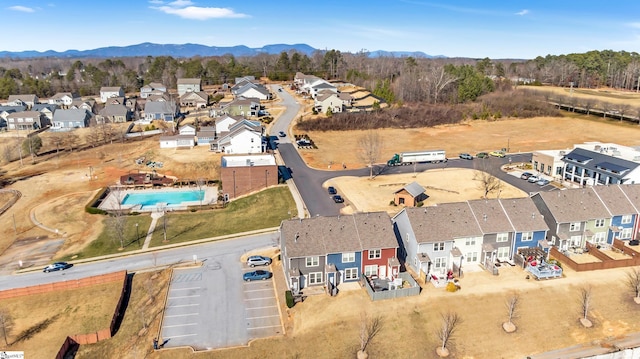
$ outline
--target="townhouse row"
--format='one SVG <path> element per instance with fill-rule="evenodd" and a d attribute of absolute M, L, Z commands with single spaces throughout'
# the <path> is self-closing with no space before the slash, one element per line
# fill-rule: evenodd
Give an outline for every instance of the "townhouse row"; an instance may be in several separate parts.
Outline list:
<path fill-rule="evenodd" d="M 289 286 L 294 292 L 309 286 L 323 285 L 331 288 L 343 282 L 360 280 L 363 276 L 393 279 L 398 276 L 401 264 L 428 278 L 445 278 L 449 272 L 457 273 L 472 266 L 491 270 L 501 263 L 514 263 L 515 259 L 535 249 L 544 255 L 553 246 L 563 251 L 579 248 L 584 249 L 587 242 L 600 246 L 610 246 L 614 239 L 637 243 L 640 221 L 640 184 L 626 184 L 539 192 L 525 198 L 469 200 L 465 202 L 445 203 L 427 207 L 406 207 L 391 218 L 386 212 L 366 213 L 334 217 L 318 217 L 283 221 L 280 228 L 280 242 L 283 264 Z"/>

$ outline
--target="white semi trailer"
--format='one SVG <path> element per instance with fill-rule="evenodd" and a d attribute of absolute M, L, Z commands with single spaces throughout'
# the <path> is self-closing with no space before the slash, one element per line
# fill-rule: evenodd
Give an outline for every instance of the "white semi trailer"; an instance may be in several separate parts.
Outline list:
<path fill-rule="evenodd" d="M 388 167 L 389 166 L 408 165 L 416 163 L 438 163 L 447 161 L 446 154 L 444 150 L 428 150 L 424 151 L 404 152 L 395 155 L 387 162 Z"/>

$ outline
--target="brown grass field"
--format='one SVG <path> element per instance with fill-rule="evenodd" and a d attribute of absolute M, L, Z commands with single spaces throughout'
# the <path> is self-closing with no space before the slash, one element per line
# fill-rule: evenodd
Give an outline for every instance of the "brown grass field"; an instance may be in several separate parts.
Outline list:
<path fill-rule="evenodd" d="M 429 286 L 418 297 L 372 303 L 363 291 L 342 292 L 335 298 L 324 296 L 312 297 L 284 315 L 288 330 L 286 336 L 254 341 L 248 348 L 228 349 L 194 355 L 205 358 L 262 358 L 269 357 L 298 358 L 335 358 L 354 357 L 361 313 L 381 314 L 385 321 L 383 332 L 370 349 L 371 358 L 432 358 L 437 344 L 433 333 L 439 324 L 439 313 L 448 310 L 458 311 L 464 319 L 452 348 L 452 358 L 521 358 L 527 354 L 559 348 L 574 344 L 601 340 L 639 331 L 640 314 L 624 285 L 624 270 L 612 270 L 587 273 L 566 273 L 566 278 L 546 282 L 526 281 L 521 270 L 509 268 L 496 277 L 483 272 L 465 274 L 460 292 L 450 293 Z M 133 162 L 139 156 L 166 163 L 159 173 L 186 178 L 201 176 L 217 178 L 218 157 L 201 148 L 190 151 L 160 150 L 156 138 L 124 144 L 116 143 L 105 147 L 38 157 L 33 165 L 29 159 L 2 165 L 7 177 L 25 177 L 9 187 L 22 191 L 23 197 L 0 217 L 0 254 L 16 240 L 32 238 L 65 238 L 65 243 L 57 255 L 73 252 L 95 238 L 102 229 L 104 217 L 85 214 L 84 207 L 93 192 L 116 181 L 119 175 L 144 169 Z M 640 126 L 609 119 L 566 116 L 561 118 L 508 119 L 497 121 L 472 121 L 459 125 L 417 129 L 386 129 L 378 131 L 385 141 L 379 162 L 384 162 L 396 152 L 430 149 L 445 149 L 452 158 L 463 152 L 475 153 L 509 147 L 510 152 L 569 148 L 575 143 L 591 141 L 613 142 L 631 146 L 640 145 Z M 150 353 L 151 334 L 138 336 L 141 326 L 139 307 L 130 306 L 122 331 L 126 338 L 104 342 L 96 352 L 89 352 L 79 357 L 146 357 L 179 358 L 194 357 L 187 350 Z M 357 139 L 362 132 L 309 132 L 319 149 L 301 151 L 304 158 L 313 167 L 326 170 L 329 163 L 345 163 L 350 168 L 365 167 L 358 155 Z M 577 322 L 577 290 L 588 281 L 594 289 L 593 319 L 596 327 L 584 330 Z M 519 331 L 508 336 L 499 327 L 505 316 L 504 299 L 515 288 L 521 293 L 523 306 L 517 323 Z M 44 331 L 30 340 L 36 348 L 50 341 L 58 348 L 57 335 Z M 29 217 L 32 210 L 43 224 L 60 230 L 58 236 L 34 226 Z M 40 301 L 43 313 L 51 312 L 69 299 Z M 145 285 L 134 285 L 134 301 L 146 301 Z M 444 184 L 430 180 L 423 185 L 444 189 Z M 157 314 L 149 322 L 151 327 L 159 325 Z M 89 166 L 96 177 L 88 180 Z M 62 322 L 63 315 L 48 327 Z M 284 287 L 280 284 L 278 294 L 283 295 Z M 636 99 L 627 99 L 634 106 Z M 80 308 L 74 313 L 85 314 Z"/>

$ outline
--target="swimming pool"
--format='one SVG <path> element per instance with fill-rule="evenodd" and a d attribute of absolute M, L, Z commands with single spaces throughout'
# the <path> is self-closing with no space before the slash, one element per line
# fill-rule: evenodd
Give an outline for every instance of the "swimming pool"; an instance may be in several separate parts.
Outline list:
<path fill-rule="evenodd" d="M 190 190 L 188 191 L 184 191 L 148 192 L 130 193 L 126 195 L 122 201 L 122 205 L 126 205 L 133 206 L 138 205 L 144 207 L 152 207 L 160 203 L 166 204 L 168 206 L 183 204 L 185 202 L 198 202 L 204 199 L 204 190 Z"/>

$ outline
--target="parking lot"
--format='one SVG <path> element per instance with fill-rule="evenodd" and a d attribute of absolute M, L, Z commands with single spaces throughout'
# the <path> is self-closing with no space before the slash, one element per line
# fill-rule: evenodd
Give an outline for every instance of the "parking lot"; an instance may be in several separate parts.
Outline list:
<path fill-rule="evenodd" d="M 251 339 L 271 336 L 283 333 L 279 310 L 274 287 L 273 278 L 267 280 L 253 281 L 244 283 L 244 305 L 246 309 L 246 322 L 248 334 Z M 243 265 L 246 272 L 254 270 Z M 271 268 L 265 267 L 266 271 Z"/>
<path fill-rule="evenodd" d="M 269 267 L 248 268 L 235 254 L 213 258 L 206 258 L 203 266 L 185 269 L 175 269 L 169 289 L 162 325 L 160 343 L 166 347 L 192 346 L 196 351 L 240 345 L 245 345 L 252 339 L 276 335 L 283 333 L 280 315 L 274 289 L 273 279 L 248 282 L 242 281 L 243 273 L 257 269 L 271 270 Z"/>

